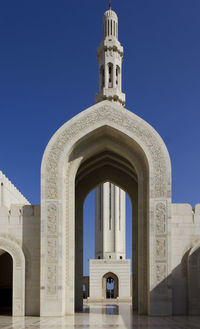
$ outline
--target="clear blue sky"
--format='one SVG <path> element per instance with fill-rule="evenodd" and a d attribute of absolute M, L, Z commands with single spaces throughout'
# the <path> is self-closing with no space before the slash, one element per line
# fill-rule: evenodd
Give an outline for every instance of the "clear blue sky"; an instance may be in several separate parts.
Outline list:
<path fill-rule="evenodd" d="M 98 68 L 96 58 L 96 49 L 101 40 L 101 26 L 103 13 L 108 7 L 108 0 L 60 1 L 46 0 L 1 0 L 0 5 L 0 116 L 1 120 L 0 139 L 0 168 L 25 196 L 34 204 L 40 203 L 40 164 L 45 147 L 53 134 L 64 122 L 94 103 L 94 96 L 98 89 Z M 194 205 L 200 202 L 200 90 L 200 0 L 112 0 L 112 6 L 119 16 L 119 38 L 125 49 L 123 68 L 123 89 L 127 97 L 126 107 L 147 121 L 160 133 L 168 148 L 172 163 L 172 192 L 173 202 L 188 202 Z"/>

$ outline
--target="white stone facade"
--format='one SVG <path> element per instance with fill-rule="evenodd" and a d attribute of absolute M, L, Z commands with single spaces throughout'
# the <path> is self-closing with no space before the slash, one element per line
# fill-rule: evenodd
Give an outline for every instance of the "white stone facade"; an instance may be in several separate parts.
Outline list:
<path fill-rule="evenodd" d="M 106 273 L 112 273 L 116 275 L 118 279 L 118 297 L 116 297 L 120 300 L 129 300 L 131 293 L 130 288 L 131 290 L 130 280 L 131 276 L 130 267 L 130 260 L 99 260 L 90 260 L 90 295 L 89 300 L 98 300 L 103 301 L 105 298 L 105 287 L 103 287 L 103 278 Z"/>
<path fill-rule="evenodd" d="M 0 207 L 4 206 L 8 208 L 13 204 L 14 205 L 28 205 L 30 204 L 27 199 L 23 196 L 1 171 L 0 172 Z"/>
<path fill-rule="evenodd" d="M 82 308 L 83 246 L 83 204 L 88 193 L 99 185 L 109 181 L 128 193 L 133 206 L 132 259 L 133 264 L 132 275 L 133 307 L 141 314 L 155 315 L 200 314 L 200 204 L 193 209 L 189 204 L 171 204 L 171 163 L 167 149 L 162 139 L 153 127 L 133 113 L 124 108 L 124 99 L 120 88 L 116 93 L 114 85 L 115 75 L 112 85 L 103 87 L 97 98 L 97 104 L 80 113 L 62 126 L 49 141 L 43 156 L 41 170 L 41 206 L 31 206 L 0 171 L 0 259 L 5 252 L 11 255 L 13 263 L 13 315 L 18 316 L 29 315 L 52 316 L 64 316 Z M 119 278 L 119 293 L 121 297 L 127 294 L 130 276 L 130 261 L 115 259 L 112 264 Z M 108 11 L 103 19 L 113 25 L 109 17 L 113 17 L 115 29 L 108 27 L 114 31 L 113 40 L 103 40 L 112 44 L 107 57 L 112 56 L 113 62 L 120 49 L 117 39 L 117 20 L 113 12 Z M 91 260 L 91 273 L 97 269 L 100 278 L 111 271 L 109 260 Z M 105 64 L 106 53 L 101 53 L 99 60 Z M 99 281 L 95 283 L 98 294 L 102 293 Z M 121 65 L 122 53 L 118 59 L 118 65 Z M 91 290 L 90 294 L 95 297 L 97 293 Z M 108 73 L 105 67 L 105 80 Z M 122 277 L 126 271 L 127 279 Z M 116 54 L 111 53 L 115 50 Z"/>

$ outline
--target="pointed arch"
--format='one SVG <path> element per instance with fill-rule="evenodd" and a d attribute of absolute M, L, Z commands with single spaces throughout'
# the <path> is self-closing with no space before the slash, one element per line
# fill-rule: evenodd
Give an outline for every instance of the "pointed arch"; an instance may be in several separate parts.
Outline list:
<path fill-rule="evenodd" d="M 117 275 L 112 272 L 108 272 L 104 274 L 102 278 L 102 296 L 105 300 L 107 297 L 107 281 L 110 277 L 112 279 L 114 283 L 113 284 L 114 286 L 113 297 L 115 300 L 118 296 L 119 298 L 119 279 Z"/>
<path fill-rule="evenodd" d="M 13 316 L 24 316 L 25 310 L 25 260 L 23 252 L 19 245 L 13 241 L 0 237 L 0 250 L 2 250 L 6 252 L 12 257 L 13 263 L 13 303 L 12 301 L 13 307 Z"/>
<path fill-rule="evenodd" d="M 171 217 L 171 164 L 167 149 L 163 141 L 156 131 L 145 121 L 122 107 L 107 101 L 103 101 L 84 111 L 66 123 L 57 131 L 48 144 L 43 156 L 41 172 L 41 258 L 42 262 L 41 283 L 42 288 L 41 295 L 41 315 L 53 315 L 58 315 L 72 314 L 74 310 L 74 280 L 75 242 L 74 238 L 75 226 L 75 203 L 76 179 L 77 171 L 81 175 L 81 166 L 87 164 L 87 159 L 91 163 L 97 155 L 99 164 L 101 151 L 109 151 L 116 155 L 117 161 L 112 161 L 101 171 L 103 175 L 110 175 L 109 179 L 118 185 L 122 185 L 122 179 L 117 183 L 120 175 L 125 175 L 128 187 L 123 185 L 124 190 L 134 190 L 138 183 L 138 216 L 139 220 L 137 248 L 139 257 L 138 276 L 140 294 L 139 313 L 154 315 L 169 315 L 171 311 L 170 286 L 169 282 L 170 272 L 170 257 L 169 228 Z M 119 174 L 112 172 L 112 168 L 116 168 Z M 136 185 L 133 177 L 136 172 Z M 95 168 L 95 161 L 92 166 Z M 161 287 L 157 288 L 162 283 Z"/>

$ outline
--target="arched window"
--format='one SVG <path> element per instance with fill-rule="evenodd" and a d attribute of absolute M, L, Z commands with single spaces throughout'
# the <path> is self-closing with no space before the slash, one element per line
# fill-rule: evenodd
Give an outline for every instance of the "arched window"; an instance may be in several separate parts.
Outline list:
<path fill-rule="evenodd" d="M 120 86 L 120 68 L 118 65 L 116 68 L 116 86 Z"/>
<path fill-rule="evenodd" d="M 105 86 L 105 70 L 103 64 L 100 69 L 100 75 L 101 83 L 100 81 L 101 88 L 104 88 Z"/>
<path fill-rule="evenodd" d="M 113 87 L 113 64 L 111 63 L 109 63 L 108 66 L 109 79 L 108 83 L 108 87 L 111 88 Z"/>

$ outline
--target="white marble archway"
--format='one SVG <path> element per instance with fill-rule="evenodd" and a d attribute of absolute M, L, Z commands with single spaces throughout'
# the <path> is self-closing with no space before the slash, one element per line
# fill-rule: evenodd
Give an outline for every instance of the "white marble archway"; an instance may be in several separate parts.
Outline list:
<path fill-rule="evenodd" d="M 12 258 L 13 262 L 13 299 L 12 304 L 13 316 L 24 316 L 25 314 L 25 260 L 24 255 L 21 248 L 20 247 L 17 243 L 11 240 L 4 238 L 0 237 L 0 250 L 1 250 L 8 253 Z"/>
<path fill-rule="evenodd" d="M 87 136 L 92 135 L 94 141 L 97 136 L 98 129 L 108 126 L 110 146 L 115 136 L 120 137 L 111 151 L 119 149 L 129 161 L 137 165 L 137 160 L 142 163 L 138 167 L 138 176 L 141 172 L 140 186 L 145 178 L 148 197 L 148 208 L 140 209 L 142 214 L 140 226 L 144 226 L 141 233 L 145 242 L 143 246 L 147 255 L 148 268 L 145 274 L 148 293 L 146 297 L 148 306 L 148 315 L 170 315 L 172 311 L 171 304 L 171 286 L 170 282 L 171 266 L 170 259 L 171 255 L 170 236 L 171 212 L 171 165 L 169 155 L 164 142 L 155 130 L 146 122 L 131 112 L 116 104 L 107 101 L 103 101 L 82 112 L 62 126 L 51 139 L 44 153 L 41 171 L 41 303 L 41 316 L 60 316 L 74 312 L 74 257 L 75 241 L 74 237 L 75 209 L 75 184 L 76 174 L 82 162 L 86 160 L 89 153 L 98 152 L 98 146 L 104 142 L 104 135 L 98 145 L 87 144 Z M 142 245 L 138 255 L 142 260 Z M 142 167 L 146 167 L 148 172 L 142 172 Z M 77 151 L 81 140 L 81 152 Z M 104 147 L 109 147 L 105 142 Z"/>

